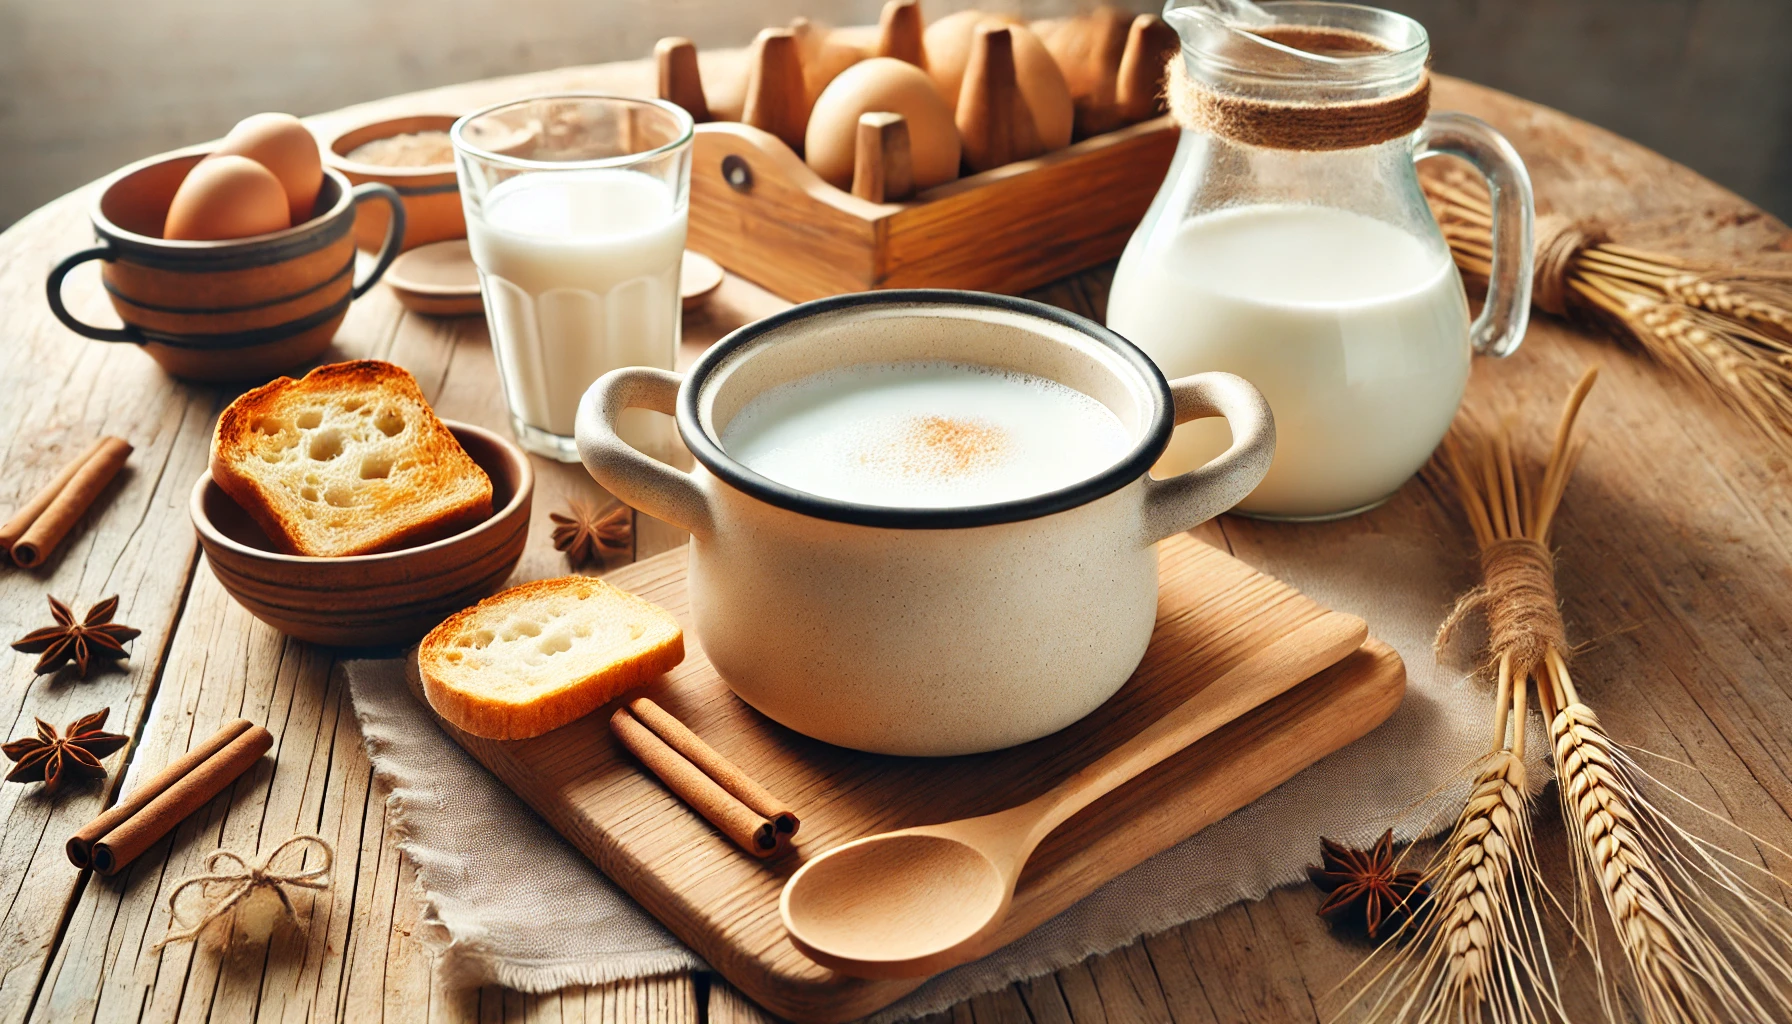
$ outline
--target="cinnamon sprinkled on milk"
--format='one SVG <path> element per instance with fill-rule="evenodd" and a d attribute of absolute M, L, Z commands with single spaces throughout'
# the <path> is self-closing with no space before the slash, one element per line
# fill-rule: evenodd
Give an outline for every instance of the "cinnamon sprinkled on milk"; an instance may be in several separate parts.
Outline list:
<path fill-rule="evenodd" d="M 993 465 L 1007 453 L 1010 443 L 1007 433 L 997 426 L 976 420 L 927 415 L 915 417 L 891 453 L 867 453 L 862 457 L 866 462 L 886 457 L 902 472 L 913 475 L 948 476 L 964 475 Z"/>

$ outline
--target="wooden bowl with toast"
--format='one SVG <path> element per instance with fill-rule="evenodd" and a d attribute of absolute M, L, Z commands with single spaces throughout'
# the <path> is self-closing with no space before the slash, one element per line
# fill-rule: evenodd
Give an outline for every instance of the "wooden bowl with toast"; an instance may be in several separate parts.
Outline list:
<path fill-rule="evenodd" d="M 403 645 L 416 641 L 445 618 L 498 590 L 514 569 L 524 549 L 531 508 L 534 474 L 527 456 L 517 445 L 489 430 L 456 421 L 443 421 L 467 454 L 489 476 L 492 488 L 490 517 L 452 535 L 415 546 L 372 554 L 320 557 L 284 553 L 247 511 L 219 486 L 209 471 L 198 480 L 191 495 L 190 511 L 211 569 L 225 589 L 253 615 L 289 636 L 324 645 L 350 647 Z"/>

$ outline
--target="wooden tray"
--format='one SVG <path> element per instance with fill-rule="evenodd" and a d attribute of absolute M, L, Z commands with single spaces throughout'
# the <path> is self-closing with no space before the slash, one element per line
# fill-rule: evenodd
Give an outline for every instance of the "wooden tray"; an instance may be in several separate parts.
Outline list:
<path fill-rule="evenodd" d="M 688 246 L 791 302 L 878 288 L 946 287 L 1017 294 L 1119 256 L 1163 181 L 1181 132 L 1165 115 L 1081 141 L 1057 151 L 964 177 L 898 202 L 871 202 L 823 182 L 786 144 L 768 132 L 737 122 L 702 123 L 695 131 Z"/>
<path fill-rule="evenodd" d="M 861 754 L 813 741 L 772 723 L 735 698 L 716 676 L 689 630 L 684 550 L 665 553 L 608 575 L 612 581 L 663 606 L 687 625 L 685 662 L 645 692 L 799 811 L 803 824 L 793 854 L 765 863 L 743 854 L 642 770 L 607 731 L 610 707 L 536 740 L 486 741 L 442 727 L 734 985 L 773 1012 L 801 1021 L 842 1022 L 875 1011 L 919 986 L 921 980 L 871 981 L 845 977 L 814 964 L 791 946 L 776 912 L 780 888 L 805 857 L 869 833 L 996 811 L 1031 798 L 1139 730 L 1258 648 L 1320 613 L 1320 607 L 1291 588 L 1186 534 L 1161 544 L 1158 628 L 1140 669 L 1118 694 L 1080 723 L 1044 739 L 1006 751 L 948 759 L 917 759 Z M 1146 773 L 1066 822 L 1038 848 L 1020 881 L 1001 941 L 1016 939 L 1124 871 L 1255 799 L 1323 756 L 1367 733 L 1394 711 L 1404 691 L 1405 668 L 1394 650 L 1372 638 L 1362 650 Z"/>
<path fill-rule="evenodd" d="M 1031 122 L 1016 130 L 1018 86 L 1007 28 L 974 34 L 955 113 L 969 175 L 914 193 L 908 124 L 895 112 L 860 114 L 850 190 L 820 178 L 800 156 L 811 112 L 796 27 L 761 31 L 740 67 L 701 70 L 695 45 L 682 37 L 663 38 L 654 48 L 659 97 L 684 107 L 695 119 L 688 246 L 791 302 L 878 288 L 943 287 L 1017 294 L 1119 256 L 1163 181 L 1182 133 L 1165 111 L 1161 87 L 1166 60 L 1181 46 L 1175 31 L 1156 15 L 1121 16 L 1110 9 L 1100 25 L 1060 26 L 1059 36 L 1084 35 L 1101 52 L 1053 53 L 1068 78 L 1084 86 L 1076 114 L 1079 142 L 1040 154 Z M 922 13 L 914 0 L 886 0 L 879 25 L 837 30 L 859 36 L 862 55 L 891 57 L 924 66 Z M 702 75 L 744 82 L 739 120 L 713 120 Z M 1112 73 L 1103 87 L 1091 80 Z"/>

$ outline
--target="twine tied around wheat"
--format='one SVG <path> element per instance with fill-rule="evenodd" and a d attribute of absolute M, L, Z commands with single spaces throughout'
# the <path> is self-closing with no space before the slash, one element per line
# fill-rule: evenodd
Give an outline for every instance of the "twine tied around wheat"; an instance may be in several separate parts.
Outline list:
<path fill-rule="evenodd" d="M 203 874 L 184 879 L 169 893 L 170 929 L 154 947 L 157 951 L 170 944 L 194 940 L 211 925 L 227 916 L 258 890 L 270 890 L 278 899 L 286 920 L 293 920 L 297 915 L 285 888 L 292 887 L 321 891 L 328 888 L 334 853 L 330 844 L 318 835 L 298 835 L 286 840 L 265 856 L 252 863 L 233 851 L 217 849 L 205 857 Z M 186 892 L 197 887 L 207 900 L 197 919 L 188 925 L 181 911 L 180 898 Z M 274 863 L 291 849 L 301 852 L 301 866 L 289 871 L 275 870 Z M 307 847 L 318 854 L 317 860 L 308 866 L 302 865 Z"/>

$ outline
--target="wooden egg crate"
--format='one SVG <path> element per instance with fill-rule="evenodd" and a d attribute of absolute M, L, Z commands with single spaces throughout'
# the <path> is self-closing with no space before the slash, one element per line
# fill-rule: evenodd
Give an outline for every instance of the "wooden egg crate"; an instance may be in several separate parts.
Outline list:
<path fill-rule="evenodd" d="M 659 96 L 687 109 L 698 122 L 694 144 L 688 246 L 792 302 L 876 288 L 941 287 L 1019 293 L 1119 256 L 1166 174 L 1179 132 L 1162 108 L 1161 82 L 1166 60 L 1178 48 L 1175 33 L 1156 16 L 1125 17 L 1111 9 L 1082 17 L 1076 46 L 1050 45 L 1075 103 L 1076 137 L 1068 146 L 1045 153 L 1018 87 L 1012 33 L 1001 26 L 976 28 L 955 115 L 964 155 L 960 178 L 916 193 L 913 187 L 907 126 L 898 113 L 868 112 L 859 117 L 851 191 L 827 183 L 801 157 L 808 112 L 797 26 L 762 31 L 747 54 L 739 120 L 717 120 L 704 90 L 695 47 L 685 38 L 662 39 L 656 48 Z M 915 0 L 889 0 L 878 28 L 839 30 L 865 33 L 867 56 L 891 56 L 924 67 L 921 15 Z M 1042 36 L 1064 23 L 1035 23 Z"/>

